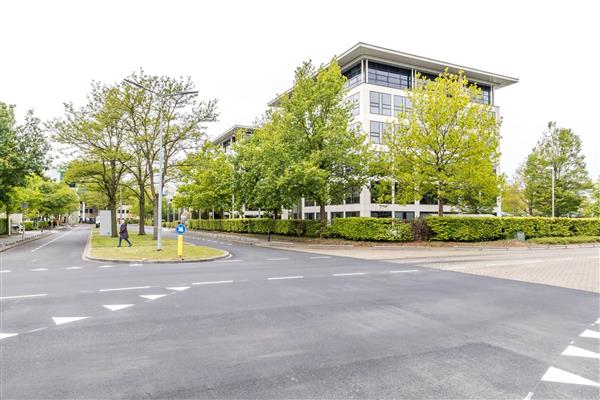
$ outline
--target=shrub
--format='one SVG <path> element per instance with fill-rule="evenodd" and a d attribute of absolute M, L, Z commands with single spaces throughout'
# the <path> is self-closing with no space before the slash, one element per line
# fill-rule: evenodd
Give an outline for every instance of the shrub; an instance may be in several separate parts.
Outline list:
<path fill-rule="evenodd" d="M 507 239 L 513 238 L 516 232 L 522 231 L 527 238 L 583 236 L 600 236 L 600 219 L 582 219 L 560 218 L 526 217 L 426 217 L 425 223 L 430 231 L 429 239 L 439 241 L 481 241 Z"/>
<path fill-rule="evenodd" d="M 47 229 L 49 225 L 48 221 L 38 221 L 38 228 L 41 229 Z"/>
<path fill-rule="evenodd" d="M 36 230 L 38 229 L 33 221 L 24 221 L 23 223 L 25 230 L 25 231 L 29 231 Z"/>
<path fill-rule="evenodd" d="M 352 218 L 339 218 L 334 220 L 331 226 L 331 233 L 333 236 L 353 240 L 384 241 L 412 241 L 413 239 L 411 224 L 398 220 L 393 221 L 391 218 L 376 218 L 354 217 Z"/>
<path fill-rule="evenodd" d="M 8 223 L 7 219 L 0 219 L 0 235 L 7 234 L 8 232 Z"/>

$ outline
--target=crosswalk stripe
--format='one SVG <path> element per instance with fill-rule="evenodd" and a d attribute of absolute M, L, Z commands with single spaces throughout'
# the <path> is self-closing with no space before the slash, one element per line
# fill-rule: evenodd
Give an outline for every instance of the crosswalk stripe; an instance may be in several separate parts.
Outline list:
<path fill-rule="evenodd" d="M 579 357 L 590 358 L 600 359 L 600 353 L 598 353 L 577 347 L 575 346 L 569 345 L 561 354 L 563 355 Z"/>
<path fill-rule="evenodd" d="M 546 372 L 542 378 L 542 381 L 561 383 L 575 384 L 596 387 L 600 387 L 600 384 L 583 377 L 551 366 Z"/>
<path fill-rule="evenodd" d="M 586 329 L 584 332 L 579 335 L 580 337 L 593 338 L 600 339 L 600 332 L 596 331 L 591 331 L 593 330 Z"/>

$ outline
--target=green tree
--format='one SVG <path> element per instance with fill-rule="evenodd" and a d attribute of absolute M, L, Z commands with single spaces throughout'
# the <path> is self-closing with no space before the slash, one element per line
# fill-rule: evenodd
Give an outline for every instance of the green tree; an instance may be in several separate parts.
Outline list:
<path fill-rule="evenodd" d="M 411 93 L 412 111 L 400 113 L 397 129 L 383 141 L 389 146 L 388 158 L 390 174 L 399 182 L 399 196 L 405 203 L 419 200 L 427 193 L 434 193 L 438 200 L 438 215 L 443 215 L 443 206 L 447 201 L 464 209 L 478 210 L 483 207 L 490 208 L 499 194 L 501 179 L 496 173 L 496 167 L 499 157 L 499 121 L 489 106 L 471 101 L 481 96 L 481 90 L 469 82 L 462 71 L 455 75 L 446 71 L 433 80 L 417 75 L 417 85 Z"/>
<path fill-rule="evenodd" d="M 350 127 L 351 113 L 351 104 L 344 99 L 346 92 L 346 78 L 342 75 L 337 62 L 334 58 L 327 67 L 315 68 L 310 62 L 306 62 L 296 70 L 294 84 L 290 93 L 280 96 L 278 100 L 278 108 L 272 112 L 273 127 L 279 132 L 274 136 L 279 142 L 282 153 L 286 155 L 288 164 L 279 181 L 279 185 L 286 188 L 294 198 L 304 197 L 314 199 L 320 208 L 320 219 L 324 225 L 327 220 L 325 206 L 352 187 L 365 185 L 369 177 L 368 165 L 372 155 L 363 135 Z"/>
<path fill-rule="evenodd" d="M 46 179 L 36 175 L 30 175 L 27 179 L 27 184 L 23 187 L 19 187 L 16 191 L 16 197 L 19 203 L 26 202 L 28 205 L 26 210 L 21 210 L 31 217 L 38 214 L 42 215 L 59 217 L 64 216 L 76 210 L 79 205 L 79 199 L 75 191 L 63 182 L 57 182 Z"/>
<path fill-rule="evenodd" d="M 585 197 L 584 191 L 590 188 L 591 184 L 586 167 L 585 158 L 582 152 L 581 139 L 571 129 L 557 127 L 556 122 L 550 122 L 543 136 L 528 156 L 523 171 L 525 187 L 524 192 L 530 215 L 550 216 L 552 212 L 551 200 L 552 192 L 551 186 L 553 169 L 555 176 L 555 216 L 570 216 L 578 214 Z"/>
<path fill-rule="evenodd" d="M 524 191 L 523 176 L 522 177 L 523 170 L 521 166 L 516 172 L 513 177 L 503 188 L 501 204 L 503 213 L 509 214 L 513 216 L 523 216 L 528 215 L 527 203 L 525 197 Z"/>
<path fill-rule="evenodd" d="M 24 125 L 18 126 L 15 120 L 14 107 L 1 102 L 0 103 L 0 203 L 9 215 L 13 206 L 14 198 L 14 188 L 25 185 L 30 174 L 36 174 L 41 175 L 46 168 L 48 160 L 47 153 L 50 147 L 45 137 L 41 122 L 30 109 L 26 114 Z"/>
<path fill-rule="evenodd" d="M 592 188 L 588 199 L 584 203 L 583 208 L 583 212 L 584 216 L 589 217 L 600 217 L 600 175 L 594 183 Z"/>

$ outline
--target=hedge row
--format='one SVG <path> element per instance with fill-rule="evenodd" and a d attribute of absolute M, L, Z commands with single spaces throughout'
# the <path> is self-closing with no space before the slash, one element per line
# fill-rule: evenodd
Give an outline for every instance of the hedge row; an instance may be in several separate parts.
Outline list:
<path fill-rule="evenodd" d="M 8 233 L 8 223 L 7 219 L 0 219 L 0 235 L 3 235 Z"/>
<path fill-rule="evenodd" d="M 374 241 L 412 241 L 414 237 L 413 234 L 412 224 L 388 218 L 378 218 L 354 217 L 352 218 L 339 218 L 334 220 L 329 228 L 331 232 L 331 236 L 343 238 L 351 240 Z"/>
<path fill-rule="evenodd" d="M 596 218 L 577 219 L 569 218 L 515 217 L 427 217 L 425 223 L 430 231 L 429 240 L 444 241 L 484 241 L 514 238 L 516 232 L 523 231 L 526 238 L 583 236 L 600 236 L 600 219 Z"/>

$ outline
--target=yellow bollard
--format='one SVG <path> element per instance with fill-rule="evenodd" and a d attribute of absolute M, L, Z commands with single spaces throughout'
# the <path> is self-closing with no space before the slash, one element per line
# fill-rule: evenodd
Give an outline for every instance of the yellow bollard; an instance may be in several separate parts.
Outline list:
<path fill-rule="evenodd" d="M 183 235 L 178 235 L 178 255 L 179 257 L 183 257 Z"/>

